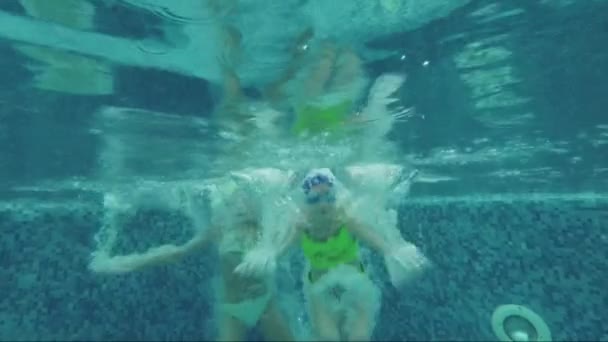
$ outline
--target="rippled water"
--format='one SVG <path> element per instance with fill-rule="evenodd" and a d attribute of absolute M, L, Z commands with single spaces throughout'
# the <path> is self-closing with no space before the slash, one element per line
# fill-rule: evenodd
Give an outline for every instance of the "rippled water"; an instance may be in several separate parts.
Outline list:
<path fill-rule="evenodd" d="M 403 9 L 411 23 L 396 26 L 388 14 L 383 24 L 378 23 L 378 9 L 332 2 L 317 8 L 304 1 L 293 1 L 288 5 L 301 10 L 288 17 L 288 7 L 275 4 L 261 11 L 261 3 L 244 1 L 237 15 L 225 15 L 222 19 L 245 28 L 259 26 L 245 44 L 252 57 L 242 72 L 250 75 L 247 83 L 255 83 L 255 75 L 281 69 L 283 47 L 306 21 L 325 33 L 347 21 L 350 12 L 352 33 L 333 32 L 333 38 L 355 46 L 367 62 L 370 77 L 386 72 L 404 72 L 408 79 L 400 97 L 403 104 L 414 108 L 416 115 L 394 127 L 390 135 L 401 147 L 404 162 L 423 171 L 418 194 L 452 194 L 520 192 L 602 192 L 606 190 L 608 122 L 604 114 L 608 99 L 601 93 L 606 87 L 607 52 L 602 43 L 606 39 L 605 1 L 576 2 L 572 1 L 462 1 L 443 8 L 440 0 L 432 5 Z M 59 52 L 41 62 L 42 49 L 36 47 L 47 39 L 53 44 L 52 34 L 28 40 L 26 32 L 16 37 L 9 28 L 3 28 L 1 68 L 6 76 L 0 95 L 2 184 L 23 186 L 96 181 L 108 155 L 107 142 L 122 137 L 129 140 L 134 175 L 166 178 L 203 177 L 221 139 L 207 124 L 218 94 L 212 66 L 197 74 L 193 56 L 194 27 L 204 28 L 217 19 L 198 9 L 199 3 L 132 0 L 95 2 L 46 15 L 13 2 L 2 2 L 3 16 L 32 27 L 51 23 L 69 38 L 89 39 L 92 32 L 111 39 L 104 42 L 137 49 L 139 55 L 110 57 L 121 52 L 107 49 L 94 58 L 65 57 Z M 118 132 L 106 114 L 116 108 L 126 114 L 128 132 Z M 43 78 L 64 77 L 71 86 L 52 90 Z M 65 72 L 67 66 L 78 65 L 79 72 L 43 76 L 49 64 Z M 95 44 L 73 41 L 74 50 L 96 54 Z M 68 12 L 81 20 L 62 19 Z M 214 59 L 200 55 L 201 65 Z M 138 147 L 150 143 L 160 149 Z M 386 9 L 398 2 L 385 1 Z M 376 18 L 359 25 L 364 18 Z M 340 16 L 321 15 L 322 11 Z M 436 14 L 428 15 L 434 5 Z M 212 76 L 207 83 L 204 74 Z"/>

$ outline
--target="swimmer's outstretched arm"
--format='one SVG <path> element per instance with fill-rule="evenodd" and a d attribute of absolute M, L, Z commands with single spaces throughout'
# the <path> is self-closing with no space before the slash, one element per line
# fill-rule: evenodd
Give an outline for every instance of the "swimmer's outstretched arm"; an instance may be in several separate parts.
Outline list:
<path fill-rule="evenodd" d="M 111 256 L 101 253 L 94 255 L 88 267 L 92 272 L 106 274 L 122 274 L 144 269 L 148 267 L 161 265 L 177 261 L 204 247 L 212 241 L 215 231 L 209 230 L 198 234 L 185 244 L 179 246 L 171 244 L 167 244 L 151 248 L 143 253 L 135 253 L 127 255 L 109 257 Z"/>
<path fill-rule="evenodd" d="M 350 220 L 348 227 L 351 232 L 358 238 L 379 253 L 383 255 L 387 269 L 393 285 L 397 287 L 409 280 L 417 273 L 428 266 L 429 262 L 426 258 L 415 245 L 402 239 L 394 242 L 390 242 L 373 230 L 358 223 L 354 220 Z"/>
<path fill-rule="evenodd" d="M 349 222 L 347 226 L 350 232 L 354 234 L 357 238 L 366 244 L 377 252 L 381 254 L 388 254 L 391 249 L 389 243 L 385 240 L 383 236 L 375 232 L 375 230 L 367 227 L 361 224 L 353 219 L 346 220 Z"/>
<path fill-rule="evenodd" d="M 275 253 L 276 257 L 279 257 L 285 254 L 285 252 L 290 249 L 289 248 L 293 246 L 296 241 L 298 241 L 301 235 L 301 229 L 297 226 L 291 229 L 290 229 L 289 233 L 287 236 L 278 246 Z"/>
<path fill-rule="evenodd" d="M 245 255 L 242 262 L 235 268 L 234 272 L 244 275 L 261 275 L 273 273 L 276 268 L 276 260 L 284 254 L 300 237 L 300 230 L 294 227 L 289 232 L 283 241 L 279 241 L 275 244 L 267 244 L 259 245 Z"/>

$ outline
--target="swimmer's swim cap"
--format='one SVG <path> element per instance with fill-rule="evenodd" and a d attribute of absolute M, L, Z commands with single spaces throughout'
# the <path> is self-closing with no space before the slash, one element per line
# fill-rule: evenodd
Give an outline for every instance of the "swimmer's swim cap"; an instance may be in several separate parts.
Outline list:
<path fill-rule="evenodd" d="M 305 194 L 308 194 L 313 186 L 322 184 L 326 184 L 332 188 L 336 180 L 333 174 L 330 169 L 326 168 L 321 168 L 319 169 L 313 169 L 309 171 L 307 175 L 306 175 L 302 184 L 302 188 Z"/>

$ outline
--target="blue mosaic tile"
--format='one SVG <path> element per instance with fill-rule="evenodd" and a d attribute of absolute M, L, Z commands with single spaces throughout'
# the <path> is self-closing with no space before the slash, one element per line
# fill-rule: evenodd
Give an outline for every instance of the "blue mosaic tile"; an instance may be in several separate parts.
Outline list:
<path fill-rule="evenodd" d="M 495 198 L 487 200 L 447 199 L 413 201 L 405 204 L 400 213 L 401 230 L 406 238 L 419 246 L 433 262 L 433 267 L 406 288 L 395 289 L 385 282 L 386 273 L 378 257 L 370 257 L 372 276 L 384 290 L 383 305 L 374 338 L 378 340 L 467 340 L 496 340 L 489 324 L 493 310 L 501 304 L 520 304 L 528 307 L 543 317 L 551 329 L 555 340 L 607 340 L 604 317 L 608 317 L 608 296 L 606 291 L 608 260 L 606 217 L 602 211 L 593 209 L 607 205 L 601 201 L 530 198 L 508 199 Z M 106 277 L 89 274 L 86 266 L 102 216 L 100 204 L 75 208 L 45 208 L 4 207 L 0 212 L 0 278 L 0 339 L 112 340 L 198 340 L 211 338 L 214 334 L 210 274 L 214 274 L 214 254 L 205 252 L 191 257 L 174 267 L 160 267 L 124 276 Z M 117 246 L 118 251 L 141 250 L 164 241 L 183 241 L 188 238 L 188 221 L 175 213 L 147 211 L 125 218 L 122 237 Z M 298 253 L 289 258 L 292 267 L 281 269 L 290 276 L 281 279 L 280 288 L 287 290 L 301 287 L 299 276 L 302 266 Z"/>

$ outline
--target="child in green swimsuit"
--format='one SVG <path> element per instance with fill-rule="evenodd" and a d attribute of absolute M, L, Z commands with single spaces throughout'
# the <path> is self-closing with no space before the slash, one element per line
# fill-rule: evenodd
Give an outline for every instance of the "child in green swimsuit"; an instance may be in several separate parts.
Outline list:
<path fill-rule="evenodd" d="M 413 246 L 402 240 L 391 242 L 387 240 L 372 227 L 363 226 L 347 214 L 336 198 L 336 179 L 328 169 L 317 169 L 309 172 L 303 183 L 305 202 L 300 223 L 293 229 L 283 245 L 276 247 L 266 247 L 266 250 L 245 257 L 245 262 L 237 267 L 236 272 L 249 274 L 263 271 L 264 267 L 271 264 L 268 259 L 276 258 L 294 242 L 298 240 L 308 264 L 304 275 L 304 290 L 314 334 L 319 340 L 355 340 L 359 341 L 370 340 L 380 306 L 380 291 L 366 273 L 360 258 L 359 241 L 364 243 L 385 257 L 390 272 L 409 272 L 419 268 L 417 251 Z"/>

